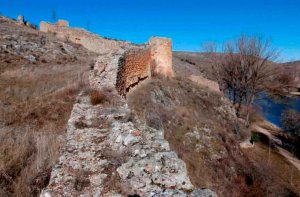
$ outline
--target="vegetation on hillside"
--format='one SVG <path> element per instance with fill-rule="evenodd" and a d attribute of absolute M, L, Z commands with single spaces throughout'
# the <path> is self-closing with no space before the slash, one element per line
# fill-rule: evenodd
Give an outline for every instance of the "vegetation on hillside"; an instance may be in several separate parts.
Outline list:
<path fill-rule="evenodd" d="M 254 98 L 263 92 L 271 89 L 279 91 L 292 85 L 293 79 L 287 72 L 279 72 L 285 69 L 278 69 L 274 62 L 279 54 L 276 49 L 273 49 L 270 42 L 257 37 L 250 37 L 242 35 L 235 41 L 226 43 L 223 47 L 222 56 L 216 54 L 216 46 L 212 44 L 206 45 L 205 48 L 209 53 L 212 60 L 212 65 L 215 72 L 215 78 L 219 83 L 222 89 L 236 107 L 237 116 L 241 116 L 242 105 L 246 107 L 246 124 L 249 125 L 249 109 L 254 100 Z"/>
<path fill-rule="evenodd" d="M 50 35 L 43 34 L 35 30 L 29 28 L 16 25 L 15 21 L 0 17 L 0 25 L 2 30 L 0 34 L 0 150 L 0 197 L 27 197 L 38 196 L 41 190 L 48 183 L 52 166 L 56 163 L 60 149 L 64 143 L 63 138 L 69 116 L 79 92 L 87 87 L 89 65 L 95 55 L 77 45 L 59 40 Z"/>
<path fill-rule="evenodd" d="M 192 182 L 196 187 L 209 188 L 217 192 L 219 196 L 229 197 L 236 196 L 286 196 L 294 192 L 300 193 L 300 185 L 296 182 L 300 180 L 300 173 L 290 164 L 285 162 L 284 158 L 263 144 L 258 145 L 254 150 L 241 150 L 239 147 L 239 142 L 248 137 L 249 134 L 243 125 L 239 123 L 235 116 L 235 112 L 232 108 L 230 102 L 223 96 L 204 87 L 198 85 L 184 78 L 168 79 L 156 78 L 137 88 L 133 93 L 129 93 L 128 100 L 130 108 L 141 118 L 145 120 L 149 126 L 159 129 L 164 129 L 166 138 L 169 142 L 172 149 L 176 151 L 180 158 L 185 161 Z M 293 186 L 290 182 L 290 173 L 294 173 L 293 182 Z M 269 156 L 271 164 L 267 166 Z"/>

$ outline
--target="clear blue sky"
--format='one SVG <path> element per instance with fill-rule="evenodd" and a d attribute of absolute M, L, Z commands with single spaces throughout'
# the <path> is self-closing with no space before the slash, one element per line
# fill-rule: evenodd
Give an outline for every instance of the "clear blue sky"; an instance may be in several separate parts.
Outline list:
<path fill-rule="evenodd" d="M 81 1 L 76 0 L 0 0 L 0 10 L 1 14 L 15 18 L 20 14 L 24 15 L 27 20 L 37 24 L 42 20 L 53 22 L 52 19 L 52 13 L 54 9 L 58 19 L 66 19 L 70 21 L 71 26 L 78 27 L 89 27 L 90 30 L 104 36 L 131 41 L 137 43 L 141 43 L 145 42 L 152 36 L 164 36 L 171 37 L 173 41 L 174 50 L 187 51 L 200 51 L 202 43 L 210 41 L 221 43 L 225 41 L 234 39 L 242 33 L 253 35 L 258 35 L 272 39 L 274 46 L 281 50 L 281 61 L 287 61 L 300 59 L 300 0 L 254 0 L 250 1 L 234 0 L 223 1 L 219 0 L 198 1 L 194 0 L 103 0 L 96 1 L 88 0 Z"/>

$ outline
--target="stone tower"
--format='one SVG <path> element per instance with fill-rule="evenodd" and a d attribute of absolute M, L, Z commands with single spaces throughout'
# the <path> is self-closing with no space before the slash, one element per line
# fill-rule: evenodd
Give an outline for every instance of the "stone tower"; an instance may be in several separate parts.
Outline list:
<path fill-rule="evenodd" d="M 25 23 L 24 16 L 20 15 L 19 15 L 17 19 L 18 24 L 20 25 L 24 25 Z"/>
<path fill-rule="evenodd" d="M 65 20 L 58 20 L 56 24 L 58 27 L 69 27 L 69 22 Z"/>
<path fill-rule="evenodd" d="M 174 75 L 173 69 L 172 66 L 172 43 L 171 39 L 165 38 L 155 37 L 151 38 L 151 39 L 149 43 L 151 50 L 151 58 L 152 60 L 151 65 L 152 75 L 160 75 L 168 77 L 173 77 Z"/>

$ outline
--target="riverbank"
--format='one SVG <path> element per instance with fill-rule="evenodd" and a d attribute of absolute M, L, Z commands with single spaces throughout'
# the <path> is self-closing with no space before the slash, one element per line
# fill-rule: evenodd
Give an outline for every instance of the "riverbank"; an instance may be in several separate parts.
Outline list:
<path fill-rule="evenodd" d="M 249 129 L 252 133 L 253 134 L 255 133 L 267 137 L 269 143 L 268 145 L 274 150 L 275 150 L 282 156 L 290 163 L 300 171 L 300 160 L 297 158 L 290 152 L 282 147 L 283 142 L 280 138 L 285 135 L 284 131 L 280 128 L 274 124 L 265 119 L 260 121 L 255 122 L 250 125 Z M 253 142 L 253 147 L 255 146 L 254 143 L 256 142 Z M 243 146 L 240 147 L 244 148 Z"/>

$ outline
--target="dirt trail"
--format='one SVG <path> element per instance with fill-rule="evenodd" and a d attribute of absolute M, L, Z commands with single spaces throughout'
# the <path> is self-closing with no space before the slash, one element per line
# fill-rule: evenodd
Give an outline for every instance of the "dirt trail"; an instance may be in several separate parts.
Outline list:
<path fill-rule="evenodd" d="M 264 135 L 270 139 L 273 143 L 275 147 L 278 151 L 279 154 L 281 155 L 288 161 L 292 164 L 300 171 L 300 160 L 296 158 L 288 151 L 280 147 L 281 143 L 281 140 L 277 138 L 274 134 L 274 133 L 278 133 L 277 131 L 273 130 L 266 129 L 262 127 L 257 124 L 253 124 L 251 127 L 252 131 L 254 131 L 258 133 L 260 133 Z"/>

